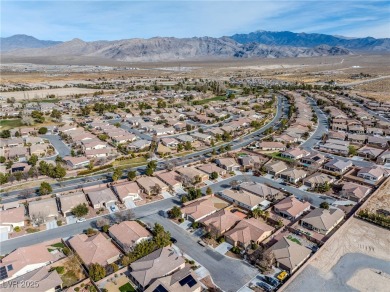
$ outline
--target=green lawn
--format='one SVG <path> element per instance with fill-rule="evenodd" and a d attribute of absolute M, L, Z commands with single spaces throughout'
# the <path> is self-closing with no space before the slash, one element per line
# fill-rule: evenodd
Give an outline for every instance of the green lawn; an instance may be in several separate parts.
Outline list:
<path fill-rule="evenodd" d="M 134 166 L 132 167 L 139 166 L 145 164 L 146 164 L 147 160 L 145 157 L 135 157 L 137 158 L 133 158 L 124 160 L 118 160 L 113 163 L 114 166 Z"/>
<path fill-rule="evenodd" d="M 193 101 L 193 105 L 201 105 L 206 104 L 213 101 L 223 101 L 227 99 L 227 97 L 225 96 L 215 96 L 215 97 L 207 99 L 197 100 Z"/>
<path fill-rule="evenodd" d="M 297 239 L 293 237 L 292 237 L 290 234 L 287 238 L 292 241 L 300 245 L 301 245 L 301 242 Z"/>
<path fill-rule="evenodd" d="M 57 242 L 59 243 L 52 244 L 51 246 L 58 248 L 63 248 L 66 246 L 61 242 Z"/>
<path fill-rule="evenodd" d="M 294 160 L 289 158 L 281 157 L 281 156 L 280 152 L 274 152 L 272 153 L 264 153 L 264 155 L 269 156 L 269 157 L 281 160 L 288 162 L 293 162 Z"/>
<path fill-rule="evenodd" d="M 135 291 L 135 290 L 130 283 L 126 283 L 126 284 L 120 287 L 119 288 L 120 291 L 123 292 L 131 292 Z"/>
<path fill-rule="evenodd" d="M 9 129 L 16 128 L 23 126 L 21 119 L 10 119 L 6 120 L 0 120 L 0 129 L 3 130 Z"/>

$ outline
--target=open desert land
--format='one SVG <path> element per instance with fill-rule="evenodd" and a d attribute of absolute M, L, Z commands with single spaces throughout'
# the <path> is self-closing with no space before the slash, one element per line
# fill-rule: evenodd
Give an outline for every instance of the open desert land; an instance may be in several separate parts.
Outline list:
<path fill-rule="evenodd" d="M 370 223 L 353 217 L 344 224 L 326 243 L 321 249 L 308 263 L 302 270 L 283 291 L 291 292 L 303 291 L 301 292 L 312 291 L 387 291 L 390 284 L 390 232 L 384 228 L 374 225 Z M 388 180 L 380 189 L 367 203 L 366 207 L 371 210 L 382 208 L 389 208 L 390 184 Z"/>

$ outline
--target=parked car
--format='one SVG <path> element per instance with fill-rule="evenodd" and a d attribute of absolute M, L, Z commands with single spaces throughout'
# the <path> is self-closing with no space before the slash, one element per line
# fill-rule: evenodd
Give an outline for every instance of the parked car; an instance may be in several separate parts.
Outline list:
<path fill-rule="evenodd" d="M 280 283 L 281 282 L 276 279 L 270 276 L 265 276 L 265 281 L 269 284 L 273 286 L 274 288 L 278 286 L 279 286 Z"/>
<path fill-rule="evenodd" d="M 171 237 L 170 240 L 173 244 L 177 243 L 177 240 L 175 238 Z"/>
<path fill-rule="evenodd" d="M 257 286 L 258 286 L 264 290 L 264 291 L 269 292 L 273 290 L 273 288 L 271 286 L 264 282 L 257 282 Z"/>
<path fill-rule="evenodd" d="M 84 222 L 87 220 L 84 218 L 79 218 L 75 221 L 78 223 Z"/>
<path fill-rule="evenodd" d="M 199 239 L 198 244 L 204 247 L 206 246 L 206 243 L 204 241 L 200 240 Z"/>
<path fill-rule="evenodd" d="M 113 205 L 110 206 L 111 211 L 115 212 L 115 206 Z"/>

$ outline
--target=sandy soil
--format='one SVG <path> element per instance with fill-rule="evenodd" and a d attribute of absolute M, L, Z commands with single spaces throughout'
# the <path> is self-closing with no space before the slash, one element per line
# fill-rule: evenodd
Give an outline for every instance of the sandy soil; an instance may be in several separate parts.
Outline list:
<path fill-rule="evenodd" d="M 379 275 L 375 270 L 369 269 L 362 269 L 353 276 L 346 284 L 360 291 L 365 291 L 369 292 L 374 291 L 386 291 L 390 285 L 390 279 L 389 275 L 385 274 Z M 373 289 L 372 283 L 376 283 L 375 284 L 376 289 Z"/>
<path fill-rule="evenodd" d="M 368 201 L 366 206 L 363 208 L 367 208 L 370 211 L 375 213 L 379 209 L 383 209 L 389 212 L 390 212 L 390 180 L 387 180 L 387 181 L 381 188 L 382 191 L 377 193 L 377 194 Z"/>
<path fill-rule="evenodd" d="M 290 284 L 286 287 L 284 291 L 365 291 L 368 284 L 371 291 L 386 291 L 383 281 L 371 281 L 366 282 L 359 276 L 362 272 L 370 269 L 374 271 L 382 271 L 390 275 L 390 231 L 384 229 L 373 225 L 367 222 L 353 218 L 343 226 L 343 230 L 339 232 L 329 239 L 326 246 L 319 251 L 312 260 Z"/>

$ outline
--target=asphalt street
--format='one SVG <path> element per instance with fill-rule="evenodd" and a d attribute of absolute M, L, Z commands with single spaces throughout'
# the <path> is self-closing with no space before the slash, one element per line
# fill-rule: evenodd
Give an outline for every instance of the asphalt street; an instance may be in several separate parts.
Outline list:
<path fill-rule="evenodd" d="M 68 146 L 62 141 L 59 135 L 43 135 L 39 136 L 50 141 L 50 143 L 54 146 L 58 153 L 58 155 L 62 157 L 69 156 L 71 151 L 70 150 Z"/>

